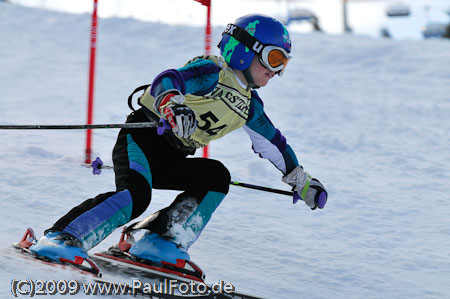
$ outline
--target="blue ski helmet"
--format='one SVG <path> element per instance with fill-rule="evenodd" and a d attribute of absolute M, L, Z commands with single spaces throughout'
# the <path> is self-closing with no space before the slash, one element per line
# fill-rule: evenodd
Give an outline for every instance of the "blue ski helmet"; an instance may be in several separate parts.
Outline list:
<path fill-rule="evenodd" d="M 228 64 L 234 69 L 243 70 L 247 69 L 250 65 L 257 51 L 250 46 L 255 42 L 253 40 L 249 41 L 248 35 L 236 33 L 234 29 L 237 27 L 237 31 L 243 29 L 258 42 L 263 45 L 271 45 L 280 47 L 284 49 L 289 53 L 291 52 L 291 41 L 286 27 L 278 20 L 272 17 L 260 14 L 251 14 L 239 18 L 232 24 L 229 23 L 222 35 L 222 38 L 219 44 L 220 53 Z"/>

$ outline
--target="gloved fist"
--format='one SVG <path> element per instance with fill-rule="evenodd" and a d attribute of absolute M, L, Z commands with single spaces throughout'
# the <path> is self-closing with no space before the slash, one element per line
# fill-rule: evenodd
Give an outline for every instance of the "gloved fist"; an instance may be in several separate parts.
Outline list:
<path fill-rule="evenodd" d="M 164 108 L 166 104 L 171 103 L 179 104 L 183 104 L 185 100 L 184 96 L 179 90 L 175 89 L 170 89 L 165 91 L 160 94 L 155 98 L 154 106 L 155 110 L 159 113 L 162 113 L 162 109 Z"/>
<path fill-rule="evenodd" d="M 297 166 L 296 168 L 282 178 L 282 181 L 288 184 L 293 187 L 294 194 L 293 199 L 294 204 L 300 199 L 304 200 L 305 204 L 313 210 L 319 207 L 319 209 L 323 209 L 327 201 L 327 192 L 324 187 L 317 179 L 313 178 L 306 172 L 305 172 L 301 166 Z"/>
<path fill-rule="evenodd" d="M 189 138 L 194 132 L 196 128 L 197 124 L 194 111 L 186 105 L 178 104 L 170 104 L 164 107 L 162 112 L 165 118 L 169 123 L 172 129 L 172 131 L 180 137 L 185 138 Z"/>
<path fill-rule="evenodd" d="M 158 112 L 162 114 L 164 118 L 168 121 L 174 133 L 183 138 L 188 138 L 192 135 L 196 128 L 197 124 L 194 111 L 190 108 L 183 104 L 185 99 L 183 95 L 179 90 L 174 89 L 170 89 L 157 96 L 154 103 L 154 107 Z"/>

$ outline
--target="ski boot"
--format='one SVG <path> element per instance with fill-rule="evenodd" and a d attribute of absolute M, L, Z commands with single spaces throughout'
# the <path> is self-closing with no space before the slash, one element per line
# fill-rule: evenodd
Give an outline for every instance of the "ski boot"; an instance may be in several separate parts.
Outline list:
<path fill-rule="evenodd" d="M 178 248 L 176 244 L 166 239 L 155 233 L 148 231 L 136 242 L 133 233 L 142 229 L 133 229 L 132 225 L 130 228 L 124 227 L 122 233 L 119 243 L 111 247 L 106 252 L 94 253 L 95 257 L 103 261 L 126 267 L 133 266 L 133 269 L 139 269 L 143 272 L 151 276 L 157 273 L 156 278 L 159 275 L 174 277 L 203 282 L 205 277 L 202 270 L 194 263 L 190 260 L 190 256 L 185 250 Z"/>
<path fill-rule="evenodd" d="M 45 234 L 38 242 L 30 247 L 30 251 L 37 255 L 48 259 L 53 262 L 64 261 L 74 261 L 78 258 L 85 258 L 88 256 L 86 250 L 82 246 L 81 242 L 73 236 L 60 232 L 54 231 L 50 231 Z"/>
<path fill-rule="evenodd" d="M 133 244 L 129 250 L 129 253 L 137 257 L 142 259 L 147 260 L 158 263 L 166 262 L 172 264 L 177 264 L 177 260 L 184 260 L 189 261 L 190 257 L 188 253 L 184 250 L 180 248 L 174 243 L 167 239 L 166 239 L 155 233 L 150 232 L 146 232 L 138 241 Z"/>
<path fill-rule="evenodd" d="M 190 256 L 187 251 L 179 247 L 173 242 L 153 232 L 147 231 L 138 241 L 131 245 L 128 251 L 129 254 L 143 263 L 149 263 L 161 267 L 164 272 L 175 274 L 175 275 L 200 281 L 204 281 L 204 275 L 202 270 L 194 263 L 190 260 Z"/>
<path fill-rule="evenodd" d="M 87 252 L 83 247 L 80 241 L 71 235 L 55 231 L 49 231 L 37 242 L 33 231 L 30 227 L 16 247 L 35 256 L 40 259 L 49 261 L 55 263 L 68 263 L 81 270 L 89 272 L 101 277 L 100 270 L 96 264 L 88 258 Z"/>

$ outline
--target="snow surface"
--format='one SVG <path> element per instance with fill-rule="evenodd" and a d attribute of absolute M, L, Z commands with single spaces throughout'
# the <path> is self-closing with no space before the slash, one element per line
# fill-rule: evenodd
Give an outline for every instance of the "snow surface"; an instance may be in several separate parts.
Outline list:
<path fill-rule="evenodd" d="M 378 40 L 350 35 L 293 34 L 293 57 L 283 77 L 274 79 L 260 93 L 269 116 L 286 137 L 306 169 L 322 181 L 329 191 L 329 202 L 324 210 L 312 211 L 303 204 L 292 205 L 290 197 L 234 187 L 218 209 L 200 238 L 190 249 L 190 255 L 206 272 L 208 282 L 214 283 L 221 279 L 233 283 L 238 290 L 268 298 L 446 298 L 450 292 L 450 46 L 449 40 L 403 41 Z M 0 124 L 76 124 L 85 123 L 90 14 L 74 15 L 29 8 L 0 2 Z M 29 225 L 39 235 L 71 208 L 85 199 L 114 189 L 113 172 L 105 170 L 100 176 L 93 176 L 90 170 L 82 167 L 85 138 L 85 131 L 4 131 L 0 132 L 0 203 L 2 219 L 0 261 L 1 298 L 9 298 L 11 279 L 69 279 L 75 277 L 73 273 L 10 257 L 12 243 L 18 241 Z M 126 19 L 100 19 L 98 41 L 95 123 L 122 123 L 129 111 L 125 100 L 134 87 L 150 82 L 160 71 L 181 66 L 187 60 L 203 52 L 203 27 L 172 26 Z M 277 170 L 252 152 L 249 139 L 244 130 L 239 130 L 211 144 L 210 155 L 228 166 L 234 180 L 286 189 Z M 117 129 L 94 131 L 94 152 L 109 165 Z M 143 217 L 169 204 L 176 195 L 174 191 L 155 191 L 151 205 Z M 117 242 L 121 230 L 117 230 L 93 251 L 100 251 Z M 214 28 L 213 45 L 217 43 L 222 28 Z"/>

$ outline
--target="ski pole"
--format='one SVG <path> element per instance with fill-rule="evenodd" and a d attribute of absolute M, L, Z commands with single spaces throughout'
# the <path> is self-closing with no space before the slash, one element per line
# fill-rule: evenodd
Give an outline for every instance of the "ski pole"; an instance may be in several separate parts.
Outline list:
<path fill-rule="evenodd" d="M 44 130 L 63 129 L 100 129 L 123 128 L 150 128 L 159 127 L 163 124 L 155 122 L 145 122 L 141 123 L 132 123 L 110 124 L 103 124 L 69 125 L 0 125 L 0 129 L 17 130 L 36 130 L 40 129 Z"/>
<path fill-rule="evenodd" d="M 230 185 L 236 186 L 253 189 L 262 191 L 280 194 L 285 195 L 293 196 L 294 194 L 294 192 L 293 191 L 289 191 L 277 189 L 261 186 L 245 183 L 233 181 L 232 182 L 231 180 Z"/>
<path fill-rule="evenodd" d="M 234 181 L 230 181 L 230 185 L 242 187 L 257 190 L 268 192 L 285 195 L 291 196 L 295 195 L 293 191 L 289 191 L 277 189 L 261 186 L 245 183 Z M 90 164 L 82 164 L 80 165 L 86 167 L 91 168 L 93 168 L 93 173 L 94 175 L 98 175 L 101 173 L 102 169 L 113 169 L 113 166 L 105 165 L 103 165 L 103 161 L 98 157 Z"/>

